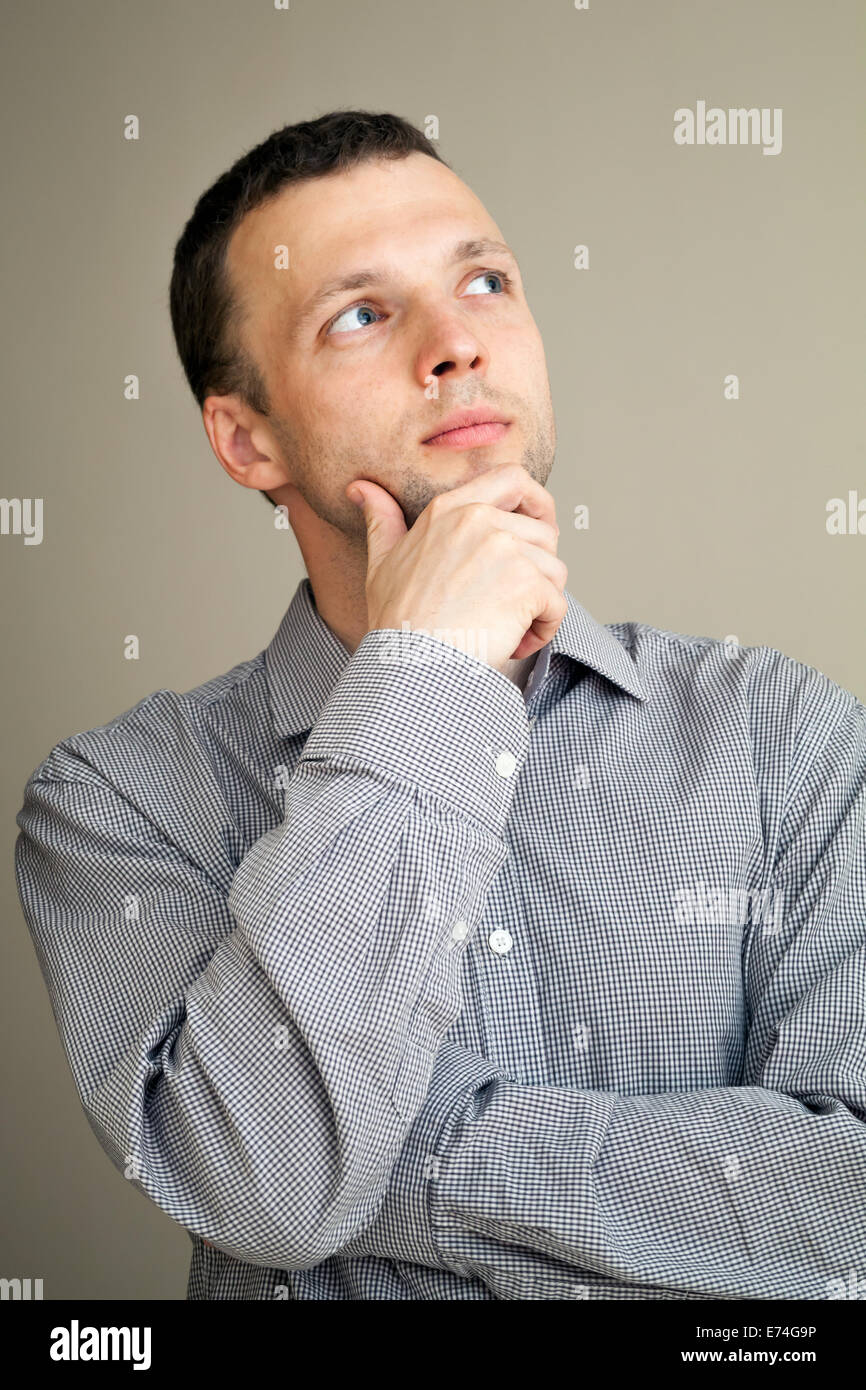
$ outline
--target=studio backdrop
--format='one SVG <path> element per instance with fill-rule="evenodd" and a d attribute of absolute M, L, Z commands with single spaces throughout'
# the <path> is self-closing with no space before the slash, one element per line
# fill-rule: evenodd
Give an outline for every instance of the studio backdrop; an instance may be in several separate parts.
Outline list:
<path fill-rule="evenodd" d="M 184 691 L 258 653 L 271 638 L 304 570 L 295 539 L 259 494 L 233 485 L 214 457 L 176 355 L 167 305 L 173 247 L 200 193 L 241 154 L 277 128 L 342 106 L 397 113 L 419 126 L 487 207 L 519 258 L 527 295 L 545 345 L 559 441 L 551 479 L 570 591 L 600 622 L 644 621 L 662 629 L 778 648 L 866 699 L 863 592 L 866 551 L 866 472 L 863 467 L 864 219 L 863 9 L 855 0 L 730 0 L 723 5 L 681 0 L 470 0 L 284 0 L 150 0 L 146 3 L 7 4 L 3 22 L 4 272 L 2 523 L 4 898 L 2 1275 L 43 1279 L 44 1298 L 184 1298 L 191 1250 L 187 1234 L 115 1172 L 84 1120 L 16 893 L 11 860 L 25 779 L 61 738 L 105 723 L 157 688 Z"/>

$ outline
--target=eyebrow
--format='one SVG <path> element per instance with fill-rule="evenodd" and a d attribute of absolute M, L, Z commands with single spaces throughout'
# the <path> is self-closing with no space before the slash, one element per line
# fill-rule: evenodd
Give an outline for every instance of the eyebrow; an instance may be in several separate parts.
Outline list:
<path fill-rule="evenodd" d="M 382 283 L 393 271 L 387 266 L 354 270 L 322 285 L 292 318 L 291 330 L 294 335 L 301 331 L 324 305 L 336 296 L 355 290 Z M 516 265 L 517 261 L 513 251 L 504 242 L 483 238 L 461 240 L 453 246 L 445 264 L 452 265 L 490 255 L 506 256 Z"/>

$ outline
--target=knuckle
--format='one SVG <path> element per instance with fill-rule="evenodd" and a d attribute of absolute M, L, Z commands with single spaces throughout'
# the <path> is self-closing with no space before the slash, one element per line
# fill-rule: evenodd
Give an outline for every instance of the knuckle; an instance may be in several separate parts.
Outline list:
<path fill-rule="evenodd" d="M 475 530 L 479 525 L 484 511 L 483 504 L 472 502 L 460 507 L 455 523 L 458 529 L 465 530 Z"/>

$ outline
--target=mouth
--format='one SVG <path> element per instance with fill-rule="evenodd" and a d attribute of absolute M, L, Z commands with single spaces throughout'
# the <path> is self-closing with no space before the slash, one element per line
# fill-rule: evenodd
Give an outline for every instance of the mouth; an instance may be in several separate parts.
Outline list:
<path fill-rule="evenodd" d="M 424 445 L 432 447 L 457 448 L 470 448 L 493 443 L 504 437 L 511 423 L 492 419 L 490 420 L 461 425 L 444 431 L 422 441 Z"/>

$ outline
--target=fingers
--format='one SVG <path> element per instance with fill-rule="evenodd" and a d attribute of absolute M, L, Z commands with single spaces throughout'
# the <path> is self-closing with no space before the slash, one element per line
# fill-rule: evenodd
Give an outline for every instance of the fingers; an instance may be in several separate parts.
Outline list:
<path fill-rule="evenodd" d="M 516 512 L 533 517 L 556 527 L 555 506 L 552 496 L 520 464 L 512 462 L 499 465 L 488 470 L 458 487 L 438 496 L 430 505 L 451 508 L 474 502 L 487 503 L 508 512 Z"/>
<path fill-rule="evenodd" d="M 511 655 L 511 659 L 522 659 L 538 651 L 552 639 L 559 627 L 567 611 L 568 603 L 564 592 L 568 575 L 566 564 L 546 547 L 515 539 L 515 548 L 526 556 L 545 579 L 542 588 L 543 606 Z M 541 526 L 540 522 L 534 521 L 533 526 Z M 549 527 L 544 527 L 545 532 L 550 535 Z"/>
<path fill-rule="evenodd" d="M 374 569 L 404 536 L 407 532 L 404 515 L 396 499 L 385 489 L 371 480 L 355 480 L 346 490 L 347 499 L 354 501 L 362 508 L 367 531 L 368 571 Z"/>
<path fill-rule="evenodd" d="M 529 558 L 540 572 L 546 577 L 558 592 L 562 594 L 567 582 L 568 572 L 565 563 L 554 554 L 550 553 L 549 549 L 533 544 L 517 541 L 517 548 Z"/>
<path fill-rule="evenodd" d="M 538 651 L 553 638 L 567 611 L 568 605 L 565 596 L 552 587 L 549 587 L 548 599 L 541 613 L 537 615 L 515 650 L 511 654 L 511 659 L 521 659 Z"/>
<path fill-rule="evenodd" d="M 485 528 L 490 527 L 509 532 L 515 539 L 544 549 L 555 555 L 558 542 L 559 531 L 557 526 L 522 513 L 505 511 L 485 503 L 470 503 L 470 509 L 476 509 L 479 515 L 479 526 Z"/>

